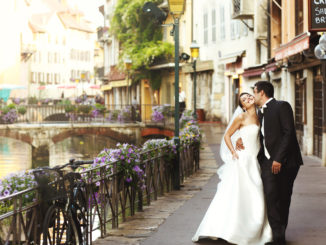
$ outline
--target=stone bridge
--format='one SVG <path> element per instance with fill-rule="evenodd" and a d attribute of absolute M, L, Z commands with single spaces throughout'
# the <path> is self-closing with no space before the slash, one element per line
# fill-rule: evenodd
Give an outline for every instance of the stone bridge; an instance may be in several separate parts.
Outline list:
<path fill-rule="evenodd" d="M 151 138 L 158 135 L 168 137 L 173 135 L 173 131 L 156 126 L 151 125 L 149 126 L 143 123 L 134 123 L 114 124 L 96 123 L 81 123 L 75 124 L 71 123 L 41 124 L 18 124 L 0 125 L 0 136 L 15 139 L 30 144 L 32 147 L 32 158 L 34 163 L 42 163 L 49 162 L 49 150 L 52 145 L 72 136 L 85 135 L 98 135 L 105 136 L 120 142 L 136 144 L 141 144 L 143 138 Z"/>
<path fill-rule="evenodd" d="M 49 150 L 52 144 L 54 144 L 72 136 L 83 135 L 99 135 L 109 137 L 112 139 L 122 142 L 137 144 L 141 142 L 141 131 L 145 125 L 135 123 L 125 124 L 113 124 L 83 123 L 73 124 L 67 123 L 65 124 L 22 124 L 0 125 L 0 136 L 19 140 L 29 144 L 32 146 L 32 153 L 33 161 L 40 162 L 49 162 Z"/>

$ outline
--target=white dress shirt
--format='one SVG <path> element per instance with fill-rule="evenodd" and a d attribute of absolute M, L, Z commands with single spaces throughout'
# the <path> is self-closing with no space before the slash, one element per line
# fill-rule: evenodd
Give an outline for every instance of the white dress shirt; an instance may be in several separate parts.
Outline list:
<path fill-rule="evenodd" d="M 263 116 L 261 130 L 262 134 L 264 137 L 263 141 L 264 149 L 264 153 L 267 159 L 270 159 L 270 155 L 265 145 L 265 140 L 264 125 L 264 118 Z M 262 109 L 260 109 L 263 114 L 264 112 L 264 108 L 267 108 L 267 104 L 272 100 L 275 98 L 271 98 L 269 99 L 265 102 L 265 104 L 260 108 Z"/>

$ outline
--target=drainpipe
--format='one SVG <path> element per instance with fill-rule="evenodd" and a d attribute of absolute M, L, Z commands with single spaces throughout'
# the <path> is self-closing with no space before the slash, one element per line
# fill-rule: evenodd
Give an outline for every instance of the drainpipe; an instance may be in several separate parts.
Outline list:
<path fill-rule="evenodd" d="M 191 38 L 193 42 L 194 39 L 194 33 L 193 31 L 194 27 L 193 29 L 194 25 L 194 8 L 195 0 L 192 0 L 191 9 L 191 21 L 192 19 L 191 28 Z"/>
<path fill-rule="evenodd" d="M 268 2 L 267 7 L 267 13 L 268 11 L 267 20 L 267 41 L 268 55 L 268 59 L 272 58 L 271 57 L 271 25 L 270 20 L 271 20 L 270 18 L 271 14 L 270 1 L 266 1 Z"/>

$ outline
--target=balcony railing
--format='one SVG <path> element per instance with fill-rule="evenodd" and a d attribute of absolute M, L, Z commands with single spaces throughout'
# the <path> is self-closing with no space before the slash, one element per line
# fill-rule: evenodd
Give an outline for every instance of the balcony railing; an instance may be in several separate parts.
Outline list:
<path fill-rule="evenodd" d="M 85 217 L 85 221 L 82 225 L 87 234 L 81 244 L 92 244 L 95 232 L 102 237 L 107 236 L 109 229 L 118 228 L 120 220 L 125 221 L 127 216 L 133 216 L 136 210 L 142 211 L 144 205 L 150 205 L 153 200 L 157 200 L 157 197 L 171 191 L 172 187 L 174 168 L 174 161 L 166 157 L 165 147 L 140 152 L 140 167 L 145 174 L 145 188 L 140 188 L 136 185 L 126 183 L 124 177 L 121 172 L 117 172 L 116 162 L 111 162 L 112 172 L 108 171 L 108 164 L 98 166 L 80 172 L 81 176 L 85 176 L 82 192 L 86 202 L 85 209 L 80 209 L 79 217 Z M 55 205 L 57 199 L 63 204 L 62 197 L 55 199 L 55 196 L 50 203 L 41 199 L 43 186 L 37 186 L 9 195 L 0 197 L 0 244 L 44 244 L 43 232 L 44 228 L 58 232 L 63 240 L 67 239 L 67 234 L 60 234 L 65 232 L 64 228 L 70 225 L 71 220 L 61 226 L 55 227 L 52 221 L 48 224 L 44 221 L 46 218 L 45 214 L 51 205 Z M 184 144 L 180 153 L 180 180 L 182 184 L 183 180 L 199 169 L 199 145 Z M 45 186 L 57 186 L 56 183 L 72 172 L 71 171 L 58 180 L 53 181 Z M 65 194 L 72 192 L 69 188 Z"/>
<path fill-rule="evenodd" d="M 102 80 L 107 80 L 107 78 L 105 79 L 105 74 L 104 73 L 105 69 L 103 65 L 102 67 L 97 68 L 97 74 L 98 78 Z"/>
<path fill-rule="evenodd" d="M 118 104 L 112 104 L 97 108 L 95 105 L 83 103 L 85 104 L 53 105 L 22 105 L 18 106 L 26 109 L 24 114 L 19 114 L 19 109 L 10 114 L 11 121 L 7 118 L 10 116 L 3 113 L 0 116 L 0 124 L 27 123 L 93 123 L 91 122 L 100 123 L 105 123 L 105 124 L 141 122 L 155 126 L 174 127 L 174 107 L 167 105 L 158 105 L 144 104 L 140 105 Z M 2 111 L 1 106 L 0 111 Z"/>
<path fill-rule="evenodd" d="M 26 61 L 27 60 L 31 57 L 32 54 L 36 51 L 36 47 L 35 44 L 31 43 L 24 43 L 23 45 L 22 43 L 21 50 L 21 56 L 22 60 Z"/>
<path fill-rule="evenodd" d="M 248 0 L 231 0 L 233 1 L 232 8 L 233 6 L 232 13 L 232 18 L 235 19 L 252 19 L 254 14 L 254 2 L 256 1 Z"/>
<path fill-rule="evenodd" d="M 108 27 L 99 27 L 97 30 L 98 41 L 103 42 L 105 42 L 109 40 L 110 38 L 109 34 L 109 30 Z"/>

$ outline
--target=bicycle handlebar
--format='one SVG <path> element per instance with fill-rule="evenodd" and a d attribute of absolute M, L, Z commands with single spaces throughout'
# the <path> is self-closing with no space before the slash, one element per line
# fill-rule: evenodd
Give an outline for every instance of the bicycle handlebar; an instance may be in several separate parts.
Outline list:
<path fill-rule="evenodd" d="M 68 163 L 61 165 L 57 165 L 53 167 L 46 166 L 37 168 L 32 170 L 34 173 L 34 171 L 36 172 L 44 170 L 52 170 L 57 171 L 62 169 L 68 166 L 70 166 L 73 170 L 74 171 L 80 166 L 88 164 L 92 164 L 93 162 L 93 160 L 83 161 L 77 160 L 79 161 L 75 161 L 75 159 L 70 159 Z"/>

